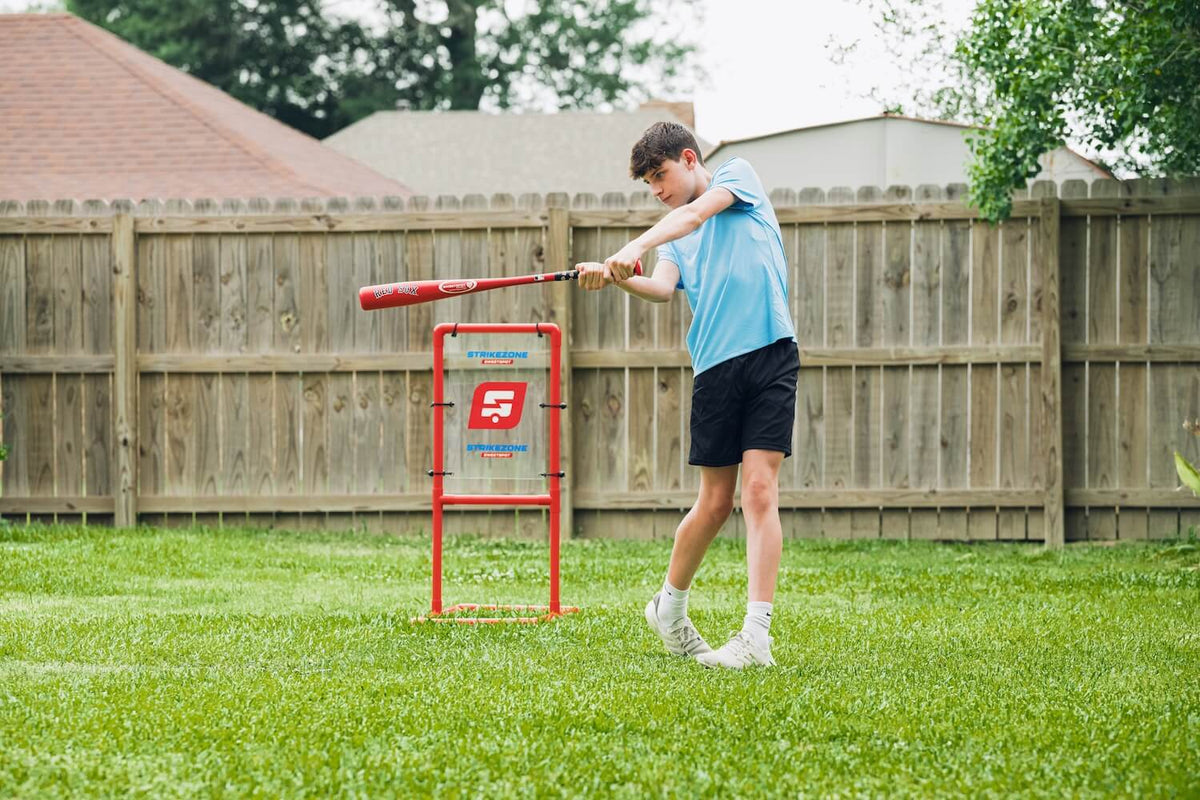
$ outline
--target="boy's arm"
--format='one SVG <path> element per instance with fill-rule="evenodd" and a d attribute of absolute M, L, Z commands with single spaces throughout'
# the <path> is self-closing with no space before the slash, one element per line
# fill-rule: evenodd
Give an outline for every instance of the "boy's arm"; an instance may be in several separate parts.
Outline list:
<path fill-rule="evenodd" d="M 628 293 L 647 301 L 658 303 L 665 303 L 673 297 L 680 278 L 678 266 L 669 260 L 661 259 L 656 262 L 652 276 L 633 276 L 617 285 Z M 599 289 L 614 282 L 610 271 L 605 265 L 578 264 L 576 268 L 580 270 L 579 281 L 580 286 L 586 289 Z"/>
<path fill-rule="evenodd" d="M 734 196 L 728 189 L 717 187 L 707 191 L 694 201 L 671 211 L 657 223 L 604 262 L 615 282 L 622 283 L 633 276 L 634 265 L 648 250 L 664 243 L 678 239 L 696 230 L 709 218 L 729 208 L 735 200 Z"/>

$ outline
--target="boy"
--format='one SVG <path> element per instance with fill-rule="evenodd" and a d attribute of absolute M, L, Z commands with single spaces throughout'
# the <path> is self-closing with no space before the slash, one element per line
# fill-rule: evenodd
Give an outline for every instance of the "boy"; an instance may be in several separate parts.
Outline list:
<path fill-rule="evenodd" d="M 667 302 L 678 288 L 686 291 L 694 316 L 687 338 L 695 375 L 690 425 L 692 441 L 688 462 L 701 470 L 698 500 L 677 528 L 665 584 L 645 608 L 646 620 L 673 654 L 693 657 L 707 667 L 741 668 L 774 665 L 768 628 L 783 543 L 778 508 L 778 476 L 782 460 L 790 455 L 799 361 L 792 319 L 788 310 L 786 261 L 778 223 L 758 177 L 746 161 L 733 157 L 710 173 L 703 164 L 695 138 L 679 123 L 657 123 L 649 128 L 631 151 L 631 176 L 645 181 L 659 200 L 672 209 L 658 223 L 601 264 L 580 265 L 579 285 L 592 291 L 613 283 L 632 295 L 653 302 Z M 689 587 L 707 549 L 732 510 L 739 465 L 742 472 L 741 503 L 747 526 L 748 602 L 743 628 L 715 652 L 705 643 L 686 614 Z M 634 265 L 645 252 L 656 246 L 658 258 L 652 277 L 633 276 Z"/>

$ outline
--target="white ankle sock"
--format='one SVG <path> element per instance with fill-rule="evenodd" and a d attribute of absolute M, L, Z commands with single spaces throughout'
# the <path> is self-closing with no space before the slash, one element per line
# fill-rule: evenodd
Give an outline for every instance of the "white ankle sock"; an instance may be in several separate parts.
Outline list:
<path fill-rule="evenodd" d="M 751 601 L 747 603 L 747 610 L 742 630 L 750 636 L 756 644 L 764 648 L 769 648 L 769 641 L 768 637 L 772 613 L 772 603 Z"/>
<path fill-rule="evenodd" d="M 689 590 L 683 590 L 677 589 L 670 584 L 668 580 L 664 581 L 657 611 L 659 620 L 668 628 L 680 621 L 686 616 Z"/>

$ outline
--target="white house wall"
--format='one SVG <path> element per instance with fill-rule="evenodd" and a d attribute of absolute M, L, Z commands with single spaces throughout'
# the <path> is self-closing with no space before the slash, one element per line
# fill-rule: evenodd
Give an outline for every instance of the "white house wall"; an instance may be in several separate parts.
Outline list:
<path fill-rule="evenodd" d="M 1039 161 L 1043 171 L 1038 178 L 1047 178 L 1060 182 L 1071 179 L 1082 179 L 1089 183 L 1100 178 L 1109 177 L 1101 172 L 1066 148 L 1060 148 L 1040 157 Z"/>
<path fill-rule="evenodd" d="M 885 120 L 887 127 L 886 147 L 887 151 L 886 172 L 877 178 L 876 186 L 901 185 L 916 186 L 922 183 L 940 185 L 966 182 L 967 166 L 970 156 L 964 135 L 967 131 L 962 128 L 943 125 L 915 123 L 905 120 Z"/>
<path fill-rule="evenodd" d="M 781 134 L 722 146 L 711 160 L 710 167 L 714 168 L 732 156 L 740 156 L 749 161 L 763 180 L 767 189 L 786 188 L 880 185 L 880 180 L 884 174 L 886 156 L 883 120 L 872 120 L 852 126 L 830 126 Z"/>
<path fill-rule="evenodd" d="M 736 155 L 747 159 L 761 176 L 767 189 L 846 186 L 850 187 L 966 183 L 970 152 L 965 139 L 966 129 L 955 126 L 901 119 L 880 118 L 799 130 L 721 146 L 708 160 L 711 168 Z M 1043 170 L 1036 179 L 1049 179 L 1059 182 L 1075 178 L 1091 181 L 1106 176 L 1065 147 L 1041 157 Z"/>

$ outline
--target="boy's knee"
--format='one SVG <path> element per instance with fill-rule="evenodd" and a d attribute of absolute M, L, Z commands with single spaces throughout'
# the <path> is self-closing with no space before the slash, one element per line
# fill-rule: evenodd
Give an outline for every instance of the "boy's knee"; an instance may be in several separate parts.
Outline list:
<path fill-rule="evenodd" d="M 733 499 L 731 495 L 715 494 L 702 495 L 699 499 L 698 507 L 700 511 L 714 521 L 724 522 L 731 514 L 733 510 Z"/>
<path fill-rule="evenodd" d="M 743 513 L 752 516 L 765 515 L 777 509 L 778 503 L 778 489 L 776 484 L 764 476 L 751 476 L 743 478 L 741 497 Z"/>

